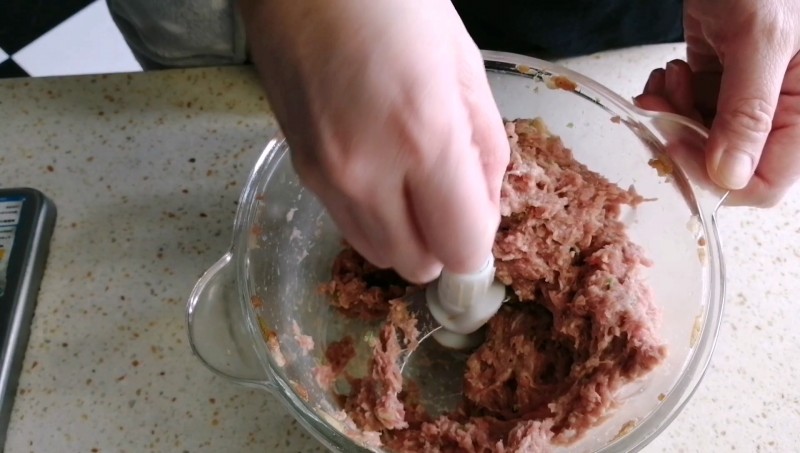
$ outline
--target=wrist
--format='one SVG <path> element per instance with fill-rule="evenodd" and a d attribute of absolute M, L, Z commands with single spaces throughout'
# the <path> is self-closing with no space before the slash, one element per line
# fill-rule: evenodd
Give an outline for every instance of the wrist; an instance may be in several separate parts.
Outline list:
<path fill-rule="evenodd" d="M 238 7 L 245 26 L 247 35 L 248 51 L 251 57 L 257 52 L 262 52 L 268 49 L 288 48 L 292 41 L 301 36 L 304 30 L 310 27 L 303 25 L 303 18 L 312 19 L 312 14 L 308 6 L 316 2 L 305 0 L 297 2 L 277 0 L 238 0 Z"/>

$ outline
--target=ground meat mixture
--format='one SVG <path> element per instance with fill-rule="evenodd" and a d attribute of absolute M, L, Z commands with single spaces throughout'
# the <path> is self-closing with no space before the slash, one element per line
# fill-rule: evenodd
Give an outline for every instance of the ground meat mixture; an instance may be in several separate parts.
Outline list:
<path fill-rule="evenodd" d="M 336 379 L 343 375 L 346 368 L 349 363 L 356 355 L 354 339 L 350 336 L 346 336 L 341 339 L 330 343 L 326 349 L 325 354 L 326 363 L 319 366 L 314 369 L 315 379 L 320 387 L 324 389 L 330 389 Z"/>
<path fill-rule="evenodd" d="M 351 393 L 343 396 L 346 414 L 364 431 L 379 433 L 385 446 L 396 451 L 538 452 L 577 441 L 615 406 L 614 394 L 624 385 L 645 375 L 663 360 L 667 350 L 656 334 L 658 312 L 641 272 L 649 263 L 641 248 L 629 240 L 623 224 L 618 219 L 622 205 L 634 206 L 644 200 L 631 189 L 623 190 L 574 160 L 572 154 L 538 119 L 509 122 L 506 126 L 512 153 L 501 192 L 502 218 L 494 246 L 498 279 L 513 290 L 519 300 L 505 304 L 487 325 L 485 342 L 468 357 L 464 380 L 464 401 L 458 409 L 433 420 L 417 402 L 413 383 L 404 382 L 395 361 L 402 350 L 415 342 L 413 323 L 399 298 L 415 288 L 390 271 L 378 270 L 347 246 L 335 260 L 332 279 L 322 290 L 331 297 L 331 304 L 344 315 L 365 320 L 386 319 L 373 352 L 369 375 L 351 380 Z"/>
<path fill-rule="evenodd" d="M 406 404 L 410 401 L 402 401 L 403 381 L 397 362 L 402 350 L 407 347 L 416 348 L 418 333 L 415 320 L 410 316 L 405 304 L 400 301 L 393 301 L 388 303 L 390 310 L 388 319 L 380 333 L 373 352 L 369 376 L 362 379 L 351 379 L 351 397 L 347 399 L 345 410 L 361 429 L 380 431 L 385 429 L 394 430 L 408 428 L 409 424 L 406 415 Z M 415 411 L 419 408 L 411 407 Z"/>
<path fill-rule="evenodd" d="M 383 319 L 388 314 L 389 308 L 387 301 L 396 299 L 404 295 L 409 285 L 393 271 L 380 269 L 368 262 L 350 247 L 346 247 L 334 260 L 333 271 L 334 278 L 330 282 L 323 286 L 322 291 L 330 297 L 331 304 L 346 316 L 369 321 Z"/>

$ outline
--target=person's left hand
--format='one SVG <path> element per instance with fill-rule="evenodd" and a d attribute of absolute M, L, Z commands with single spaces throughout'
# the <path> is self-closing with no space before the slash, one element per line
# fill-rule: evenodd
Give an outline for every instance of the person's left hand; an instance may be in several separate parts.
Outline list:
<path fill-rule="evenodd" d="M 686 0 L 684 6 L 684 22 L 688 62 L 677 60 L 668 63 L 666 69 L 657 69 L 652 72 L 642 94 L 635 100 L 641 108 L 677 113 L 703 122 L 711 128 L 706 151 L 706 162 L 709 175 L 716 184 L 733 191 L 728 201 L 732 204 L 766 207 L 776 205 L 786 192 L 800 177 L 800 15 L 800 3 L 796 0 Z"/>

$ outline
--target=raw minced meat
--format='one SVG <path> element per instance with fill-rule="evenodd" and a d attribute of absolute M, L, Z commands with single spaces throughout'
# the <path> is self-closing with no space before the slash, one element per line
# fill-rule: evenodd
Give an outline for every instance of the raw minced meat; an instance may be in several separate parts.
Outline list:
<path fill-rule="evenodd" d="M 366 378 L 351 380 L 352 391 L 345 408 L 360 428 L 375 431 L 402 429 L 409 426 L 405 413 L 406 409 L 400 395 L 403 389 L 403 382 L 401 371 L 397 365 L 401 352 L 407 347 L 415 347 L 419 332 L 415 329 L 416 320 L 408 314 L 405 303 L 398 301 L 389 302 L 390 308 L 388 320 L 381 331 L 371 359 L 370 375 Z M 408 340 L 401 343 L 401 337 Z"/>
<path fill-rule="evenodd" d="M 336 379 L 343 375 L 346 368 L 350 362 L 356 355 L 355 344 L 354 339 L 350 336 L 345 336 L 339 340 L 330 343 L 326 349 L 325 353 L 326 363 L 318 366 L 313 371 L 316 382 L 322 388 L 327 390 L 331 388 Z"/>
<path fill-rule="evenodd" d="M 346 316 L 366 320 L 376 320 L 384 318 L 389 310 L 387 302 L 405 295 L 408 284 L 393 271 L 377 268 L 367 261 L 351 248 L 347 247 L 336 258 L 333 267 L 334 278 L 322 287 L 322 291 L 330 297 L 331 304 Z"/>
<path fill-rule="evenodd" d="M 415 341 L 401 297 L 417 288 L 403 281 L 396 274 L 373 267 L 348 246 L 335 260 L 332 279 L 322 290 L 333 298 L 331 304 L 346 316 L 364 319 L 386 319 L 373 351 L 368 375 L 351 380 L 351 392 L 344 396 L 346 413 L 363 431 L 380 433 L 383 444 L 395 451 L 537 452 L 576 441 L 601 421 L 615 405 L 615 393 L 625 384 L 643 377 L 663 360 L 667 352 L 656 331 L 659 314 L 641 270 L 650 264 L 642 249 L 628 238 L 623 224 L 618 219 L 622 205 L 634 206 L 644 201 L 632 188 L 625 191 L 576 161 L 570 151 L 538 119 L 507 122 L 506 127 L 512 153 L 501 190 L 501 222 L 493 248 L 499 281 L 512 288 L 518 300 L 506 303 L 487 324 L 485 340 L 468 358 L 464 378 L 464 397 L 460 408 L 433 420 L 418 403 L 412 383 L 404 382 L 395 361 L 406 344 L 401 344 L 396 332 L 401 328 L 407 341 Z"/>

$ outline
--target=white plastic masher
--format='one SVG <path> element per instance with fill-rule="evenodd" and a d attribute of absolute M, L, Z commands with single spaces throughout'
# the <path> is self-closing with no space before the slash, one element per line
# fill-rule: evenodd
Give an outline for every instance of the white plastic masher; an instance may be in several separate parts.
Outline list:
<path fill-rule="evenodd" d="M 438 279 L 428 285 L 426 290 L 408 298 L 408 311 L 417 321 L 416 327 L 419 332 L 418 341 L 421 342 L 430 336 L 443 346 L 450 349 L 461 350 L 475 347 L 483 340 L 480 330 L 497 312 L 503 303 L 508 299 L 505 286 L 495 280 L 494 258 L 490 256 L 481 269 L 474 273 L 468 274 L 455 273 L 444 270 Z M 415 348 L 406 347 L 399 359 L 401 372 Z M 401 345 L 409 343 L 401 341 Z"/>

